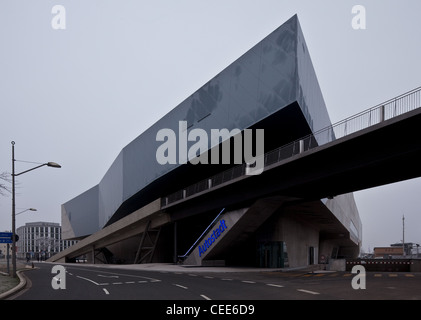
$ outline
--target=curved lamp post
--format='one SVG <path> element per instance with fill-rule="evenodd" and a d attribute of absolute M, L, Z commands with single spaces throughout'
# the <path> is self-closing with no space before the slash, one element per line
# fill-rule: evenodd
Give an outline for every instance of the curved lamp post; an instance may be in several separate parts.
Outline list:
<path fill-rule="evenodd" d="M 16 241 L 15 236 L 16 238 L 15 216 L 17 215 L 15 212 L 15 177 L 44 166 L 47 166 L 55 168 L 62 168 L 58 163 L 52 162 L 45 163 L 30 169 L 24 171 L 19 173 L 15 173 L 15 165 L 14 148 L 15 142 L 13 141 L 11 142 L 12 146 L 12 264 L 13 268 L 12 277 L 16 278 Z M 31 208 L 26 210 L 36 211 L 36 209 Z"/>

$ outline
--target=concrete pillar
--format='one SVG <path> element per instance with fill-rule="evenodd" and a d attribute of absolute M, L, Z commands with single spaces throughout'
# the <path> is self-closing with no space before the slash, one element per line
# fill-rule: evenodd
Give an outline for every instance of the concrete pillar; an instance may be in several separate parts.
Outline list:
<path fill-rule="evenodd" d="M 383 122 L 385 118 L 385 107 L 383 104 L 380 108 L 380 122 Z"/>
<path fill-rule="evenodd" d="M 176 264 L 178 261 L 177 239 L 177 222 L 174 222 L 174 263 Z"/>
<path fill-rule="evenodd" d="M 304 152 L 304 140 L 301 139 L 299 142 L 299 153 L 302 154 L 300 153 Z"/>

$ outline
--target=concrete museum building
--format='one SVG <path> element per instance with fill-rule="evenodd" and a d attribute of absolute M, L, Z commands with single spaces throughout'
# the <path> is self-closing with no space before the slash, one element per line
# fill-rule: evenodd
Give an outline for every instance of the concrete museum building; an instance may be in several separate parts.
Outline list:
<path fill-rule="evenodd" d="M 336 138 L 331 130 L 317 136 L 312 134 L 332 126 L 297 16 L 293 16 L 126 146 L 121 151 L 102 179 L 97 185 L 62 205 L 62 238 L 80 240 L 77 244 L 55 255 L 51 261 L 71 261 L 84 254 L 92 263 L 129 263 L 174 262 L 192 265 L 238 265 L 277 268 L 303 266 L 325 262 L 331 257 L 357 257 L 361 243 L 362 227 L 357 208 L 352 194 L 332 194 L 320 199 L 317 185 L 310 185 L 300 170 L 290 170 L 282 175 L 276 173 L 276 166 L 299 162 L 302 151 L 310 144 L 317 145 Z M 259 159 L 265 164 L 258 173 L 252 171 L 258 169 Z M 297 187 L 296 181 L 307 187 Z M 244 154 L 242 161 L 237 158 Z"/>

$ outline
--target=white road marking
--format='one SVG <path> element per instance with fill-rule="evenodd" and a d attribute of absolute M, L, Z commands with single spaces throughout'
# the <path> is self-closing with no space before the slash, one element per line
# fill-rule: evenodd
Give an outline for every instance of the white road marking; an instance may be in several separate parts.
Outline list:
<path fill-rule="evenodd" d="M 98 283 L 90 279 L 79 276 L 76 276 L 76 277 L 86 280 L 95 284 L 96 285 L 100 285 Z"/>
<path fill-rule="evenodd" d="M 277 287 L 281 288 L 285 287 L 283 285 L 273 284 L 267 284 L 267 286 Z"/>
<path fill-rule="evenodd" d="M 320 293 L 312 291 L 301 289 L 297 289 L 297 291 L 298 291 L 310 294 L 316 295 L 320 294 Z"/>
<path fill-rule="evenodd" d="M 178 284 L 173 284 L 176 286 L 184 289 L 188 289 L 189 288 Z"/>
<path fill-rule="evenodd" d="M 252 284 L 257 283 L 253 281 L 249 281 L 245 280 L 241 282 L 245 283 L 249 283 Z"/>
<path fill-rule="evenodd" d="M 119 276 L 109 276 L 100 274 L 96 275 L 100 277 L 111 278 L 119 278 Z"/>
<path fill-rule="evenodd" d="M 234 279 L 230 279 L 225 278 L 220 280 L 224 281 L 232 281 Z"/>
<path fill-rule="evenodd" d="M 118 276 L 122 276 L 121 277 L 125 276 L 135 278 L 140 278 L 148 280 L 151 282 L 157 282 L 162 281 L 157 279 L 143 276 L 136 275 L 124 273 L 120 273 L 112 272 L 102 271 L 102 275 L 107 274 Z M 83 270 L 91 272 L 97 272 L 97 269 L 96 271 L 94 270 L 83 268 L 78 268 L 79 270 Z M 161 272 L 164 273 L 166 272 Z"/>
<path fill-rule="evenodd" d="M 109 293 L 107 289 L 103 288 L 103 289 L 105 293 L 105 294 L 109 295 Z"/>
<path fill-rule="evenodd" d="M 212 300 L 210 298 L 205 295 L 199 295 L 206 300 Z"/>
<path fill-rule="evenodd" d="M 210 276 L 206 276 L 204 278 L 209 279 L 213 279 L 215 278 Z"/>

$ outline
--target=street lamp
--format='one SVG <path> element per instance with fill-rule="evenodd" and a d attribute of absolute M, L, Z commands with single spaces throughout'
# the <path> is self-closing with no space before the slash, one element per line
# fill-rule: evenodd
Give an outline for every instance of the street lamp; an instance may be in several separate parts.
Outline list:
<path fill-rule="evenodd" d="M 16 278 L 16 241 L 15 237 L 16 233 L 15 220 L 16 215 L 15 210 L 15 177 L 44 166 L 47 166 L 57 168 L 62 168 L 58 163 L 52 162 L 45 163 L 35 167 L 16 174 L 15 171 L 15 165 L 14 148 L 15 142 L 13 141 L 11 142 L 12 146 L 12 264 L 13 268 L 12 277 Z M 30 209 L 28 210 L 35 211 Z"/>
<path fill-rule="evenodd" d="M 37 209 L 33 208 L 29 208 L 27 209 L 15 214 L 15 216 L 16 216 L 27 211 L 37 211 Z"/>

